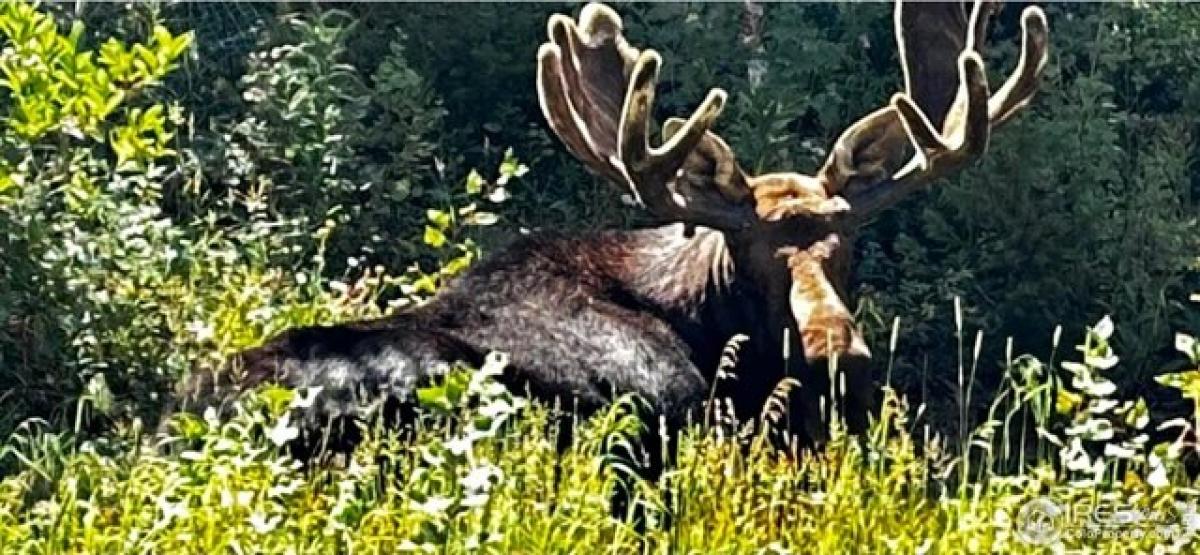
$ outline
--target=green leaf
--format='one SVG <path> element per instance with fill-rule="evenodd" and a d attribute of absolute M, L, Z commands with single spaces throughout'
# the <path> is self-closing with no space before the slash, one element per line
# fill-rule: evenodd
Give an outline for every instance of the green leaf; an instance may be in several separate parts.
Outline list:
<path fill-rule="evenodd" d="M 435 409 L 447 412 L 453 410 L 453 406 L 449 400 L 446 388 L 443 386 L 431 386 L 417 389 L 417 399 L 420 406 L 427 408 Z"/>
<path fill-rule="evenodd" d="M 1154 378 L 1160 384 L 1180 390 L 1181 394 L 1186 398 L 1196 400 L 1200 400 L 1200 370 L 1192 370 L 1190 371 L 1161 375 Z"/>
<path fill-rule="evenodd" d="M 207 423 L 201 418 L 193 414 L 185 412 L 178 412 L 171 419 L 171 426 L 177 435 L 182 439 L 189 441 L 194 441 L 202 439 L 208 428 Z"/>
<path fill-rule="evenodd" d="M 423 275 L 412 283 L 413 292 L 419 294 L 431 294 L 436 292 L 437 286 L 435 277 L 431 275 Z"/>
<path fill-rule="evenodd" d="M 1055 408 L 1058 414 L 1069 415 L 1082 403 L 1082 396 L 1064 388 L 1057 391 L 1055 402 Z"/>
<path fill-rule="evenodd" d="M 481 193 L 486 182 L 476 170 L 472 169 L 467 177 L 466 188 L 467 193 L 471 195 L 476 195 Z"/>
<path fill-rule="evenodd" d="M 444 264 L 440 271 L 441 275 L 448 277 L 452 277 L 457 275 L 466 270 L 475 258 L 469 253 L 457 257 Z"/>
<path fill-rule="evenodd" d="M 446 238 L 443 232 L 431 226 L 426 226 L 425 228 L 423 240 L 425 244 L 435 248 L 440 248 L 445 244 Z"/>
<path fill-rule="evenodd" d="M 434 209 L 428 209 L 426 214 L 429 222 L 439 230 L 445 230 L 450 226 L 451 220 L 451 215 L 445 211 Z"/>
<path fill-rule="evenodd" d="M 450 403 L 456 406 L 460 405 L 469 387 L 469 377 L 467 372 L 461 371 L 455 371 L 450 373 L 446 376 L 444 385 L 447 399 Z"/>
<path fill-rule="evenodd" d="M 75 20 L 72 24 L 67 40 L 72 48 L 76 48 L 79 43 L 79 39 L 83 36 L 85 29 L 83 22 L 79 20 Z"/>
<path fill-rule="evenodd" d="M 281 387 L 271 386 L 263 389 L 260 393 L 260 398 L 265 401 L 269 414 L 275 417 L 281 416 L 295 397 L 295 391 L 291 389 Z"/>

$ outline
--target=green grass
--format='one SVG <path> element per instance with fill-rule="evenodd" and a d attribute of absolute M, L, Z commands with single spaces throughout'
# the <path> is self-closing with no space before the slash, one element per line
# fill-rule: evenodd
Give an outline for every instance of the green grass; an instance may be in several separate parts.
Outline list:
<path fill-rule="evenodd" d="M 1083 525 L 1095 507 L 1139 510 L 1165 524 L 1185 522 L 1176 502 L 1194 502 L 1196 494 L 1177 462 L 1189 445 L 1139 446 L 1140 416 L 1092 435 L 1090 420 L 1131 413 L 1098 376 L 1116 359 L 1106 346 L 1106 323 L 1090 333 L 1079 363 L 1067 363 L 1056 410 L 1039 415 L 1048 388 L 1024 388 L 1017 378 L 1005 384 L 989 419 L 968 436 L 969 451 L 934 435 L 890 390 L 877 422 L 865 438 L 846 437 L 833 425 L 833 439 L 822 451 L 790 457 L 766 447 L 760 436 L 740 434 L 733 423 L 692 427 L 679 440 L 678 463 L 655 484 L 640 484 L 636 496 L 650 525 L 642 527 L 610 517 L 609 494 L 624 463 L 606 464 L 604 445 L 629 439 L 640 424 L 628 415 L 629 399 L 577 425 L 575 444 L 563 454 L 556 451 L 547 409 L 516 399 L 493 381 L 495 363 L 479 371 L 457 370 L 419 396 L 425 407 L 413 442 L 376 428 L 348 460 L 329 460 L 307 471 L 278 447 L 296 434 L 288 413 L 311 398 L 305 393 L 269 388 L 246 398 L 230 418 L 186 416 L 175 418 L 172 434 L 152 438 L 136 425 L 97 441 L 75 442 L 71 434 L 28 423 L 10 439 L 4 461 L 18 470 L 0 481 L 0 553 L 454 553 L 480 551 L 503 553 L 643 552 L 648 553 L 1043 552 L 1051 550 L 1175 552 L 1192 549 L 1189 536 L 1170 538 L 1146 521 L 1109 530 L 1109 537 L 1091 537 Z M 1042 496 L 1075 513 L 1057 541 L 1047 546 L 1029 545 L 1016 536 L 1019 508 Z M 1027 417 L 1042 430 L 1024 449 L 1003 447 L 1021 435 L 1013 420 Z M 1011 365 L 1015 375 L 1031 375 L 1032 361 Z M 1105 449 L 1106 445 L 1130 447 L 1128 453 Z M 1083 446 L 1087 465 L 1073 447 Z M 669 511 L 672 524 L 660 525 Z"/>

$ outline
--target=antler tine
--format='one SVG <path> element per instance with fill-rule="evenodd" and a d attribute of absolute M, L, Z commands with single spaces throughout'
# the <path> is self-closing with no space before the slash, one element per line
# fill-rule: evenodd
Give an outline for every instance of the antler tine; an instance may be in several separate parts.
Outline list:
<path fill-rule="evenodd" d="M 564 15 L 551 16 L 547 30 L 549 41 L 540 48 L 537 81 L 541 108 L 555 134 L 588 168 L 631 192 L 640 204 L 660 218 L 722 229 L 742 229 L 753 220 L 753 209 L 747 201 L 748 188 L 731 148 L 708 130 L 727 100 L 725 92 L 714 88 L 692 116 L 682 125 L 672 124 L 663 145 L 653 147 L 648 138 L 658 74 L 663 60 L 655 50 L 639 51 L 623 38 L 621 20 L 614 10 L 600 4 L 589 4 L 582 9 L 577 22 Z"/>
<path fill-rule="evenodd" d="M 711 168 L 705 167 L 710 173 L 708 177 L 715 188 L 728 199 L 736 201 L 744 198 L 751 193 L 744 183 L 744 174 L 731 155 L 732 150 L 722 138 L 709 130 L 704 135 L 695 149 L 706 160 L 712 162 Z M 668 140 L 676 135 L 688 121 L 677 117 L 672 117 L 663 122 L 661 132 L 663 137 Z M 687 163 L 685 162 L 683 171 L 687 171 Z"/>
<path fill-rule="evenodd" d="M 976 50 L 976 39 L 980 40 L 987 23 L 982 13 L 984 2 L 975 1 L 968 16 L 962 52 L 958 56 L 958 89 L 939 131 L 912 97 L 915 87 L 907 61 L 903 61 L 907 91 L 893 96 L 891 104 L 896 109 L 905 132 L 916 151 L 913 160 L 893 176 L 894 181 L 901 181 L 911 175 L 922 183 L 958 167 L 970 159 L 983 153 L 990 137 L 990 126 L 988 115 L 989 88 L 983 62 Z M 897 2 L 896 17 L 899 49 L 904 52 L 907 48 L 901 17 L 902 3 Z M 920 168 L 920 173 L 911 173 Z"/>
<path fill-rule="evenodd" d="M 579 117 L 569 99 L 563 76 L 563 55 L 559 45 L 547 43 L 539 47 L 538 56 L 537 87 L 543 93 L 539 95 L 539 103 L 550 127 L 560 138 L 571 153 L 589 163 L 594 161 L 599 162 L 595 155 L 585 128 L 578 124 Z"/>
<path fill-rule="evenodd" d="M 1006 81 L 989 102 L 989 117 L 994 128 L 1006 122 L 1029 102 L 1038 87 L 1038 77 L 1048 61 L 1048 26 L 1045 13 L 1040 7 L 1030 6 L 1023 11 L 1021 20 L 1022 28 L 1022 48 L 1019 62 L 1013 73 Z"/>
<path fill-rule="evenodd" d="M 585 6 L 581 12 L 578 25 L 568 17 L 560 14 L 552 15 L 547 28 L 552 43 L 559 45 L 563 52 L 565 61 L 562 75 L 572 104 L 576 109 L 605 114 L 615 114 L 620 108 L 617 99 L 601 94 L 590 94 L 597 86 L 622 88 L 622 80 L 630 64 L 638 58 L 639 50 L 627 44 L 621 33 L 623 25 L 618 14 L 606 5 L 592 3 Z M 603 60 L 609 65 L 607 74 L 588 76 L 592 79 L 600 79 L 608 82 L 594 83 L 581 76 L 581 52 L 585 46 L 594 49 L 606 44 L 611 45 L 613 58 Z M 575 121 L 591 139 L 600 140 L 601 136 L 592 136 L 586 127 L 586 120 Z"/>
<path fill-rule="evenodd" d="M 912 95 L 916 83 L 911 80 L 909 66 L 904 66 L 907 92 L 894 95 L 890 103 L 910 143 L 917 152 L 912 159 L 887 180 L 864 189 L 850 190 L 852 210 L 848 223 L 860 223 L 879 211 L 892 205 L 921 186 L 961 168 L 985 152 L 993 129 L 1003 124 L 1026 106 L 1037 88 L 1039 77 L 1047 62 L 1048 44 L 1048 28 L 1044 12 L 1038 7 L 1027 7 L 1022 16 L 1022 49 L 1018 65 L 997 93 L 989 97 L 989 87 L 982 59 L 975 49 L 976 35 L 981 35 L 986 21 L 981 11 L 984 2 L 976 1 L 971 12 L 963 49 L 958 57 L 958 92 L 939 129 Z M 900 26 L 900 8 L 897 4 L 897 39 L 903 58 L 905 39 Z"/>
<path fill-rule="evenodd" d="M 646 50 L 638 59 L 632 74 L 622 113 L 618 139 L 620 158 L 628 174 L 640 201 L 650 210 L 667 216 L 681 217 L 690 212 L 684 199 L 670 190 L 669 184 L 682 167 L 686 159 L 695 149 L 723 108 L 727 93 L 719 89 L 712 89 L 702 104 L 682 126 L 672 132 L 664 144 L 656 148 L 649 146 L 649 122 L 662 58 L 654 50 Z"/>
<path fill-rule="evenodd" d="M 978 54 L 968 50 L 959 57 L 960 96 L 966 96 L 965 109 L 951 111 L 944 125 L 944 132 L 939 132 L 908 94 L 900 93 L 893 97 L 892 104 L 897 111 L 907 136 L 918 152 L 907 166 L 896 173 L 893 179 L 899 183 L 912 175 L 916 184 L 926 182 L 958 167 L 985 152 L 990 136 L 991 128 L 988 116 L 989 90 L 983 63 Z"/>
<path fill-rule="evenodd" d="M 603 148 L 587 127 L 587 119 L 581 111 L 589 106 L 588 98 L 584 98 L 577 63 L 580 44 L 591 40 L 593 35 L 587 35 L 588 41 L 581 40 L 579 29 L 570 18 L 557 14 L 550 17 L 547 32 L 551 41 L 540 46 L 538 53 L 537 87 L 539 91 L 539 104 L 550 126 L 571 152 L 589 167 L 608 178 L 619 182 L 624 180 L 624 176 L 605 159 Z M 590 13 L 588 31 L 603 27 L 598 21 L 606 16 L 616 18 L 615 14 L 594 10 L 584 10 Z M 620 23 L 618 18 L 614 24 L 619 31 Z"/>

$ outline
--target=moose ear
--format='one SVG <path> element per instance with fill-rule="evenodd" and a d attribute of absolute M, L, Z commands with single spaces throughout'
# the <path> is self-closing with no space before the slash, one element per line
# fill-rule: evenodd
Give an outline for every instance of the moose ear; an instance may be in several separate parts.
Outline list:
<path fill-rule="evenodd" d="M 835 353 L 840 356 L 870 357 L 870 353 L 863 338 L 855 326 L 853 317 L 838 291 L 833 285 L 832 270 L 839 258 L 845 256 L 838 251 L 844 247 L 836 234 L 832 234 L 804 249 L 796 249 L 787 253 L 787 261 L 792 280 L 789 298 L 790 308 L 801 336 L 806 361 L 811 364 L 830 359 Z"/>

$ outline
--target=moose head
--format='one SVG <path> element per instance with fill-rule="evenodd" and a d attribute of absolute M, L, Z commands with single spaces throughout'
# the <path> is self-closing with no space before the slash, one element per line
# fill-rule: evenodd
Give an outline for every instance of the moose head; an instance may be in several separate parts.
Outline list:
<path fill-rule="evenodd" d="M 632 47 L 623 36 L 620 16 L 602 3 L 584 7 L 577 22 L 563 15 L 551 16 L 548 27 L 549 41 L 539 48 L 537 83 L 541 108 L 552 130 L 587 168 L 618 186 L 662 222 L 683 222 L 690 234 L 697 225 L 723 233 L 737 269 L 762 288 L 770 303 L 767 316 L 774 330 L 797 332 L 806 358 L 811 364 L 836 356 L 864 358 L 870 354 L 852 319 L 846 296 L 852 238 L 856 228 L 923 185 L 961 169 L 986 152 L 991 132 L 1012 118 L 1032 98 L 1047 57 L 1047 22 L 1041 9 L 1029 6 L 1022 15 L 1023 41 L 1018 67 L 993 95 L 979 50 L 996 2 L 896 3 L 894 24 L 904 86 L 886 105 L 850 125 L 835 142 L 824 165 L 812 175 L 788 172 L 749 175 L 738 165 L 733 149 L 710 129 L 726 102 L 727 92 L 713 88 L 688 119 L 669 118 L 662 126 L 663 143 L 652 146 L 649 132 L 657 80 L 663 61 L 657 51 Z"/>

